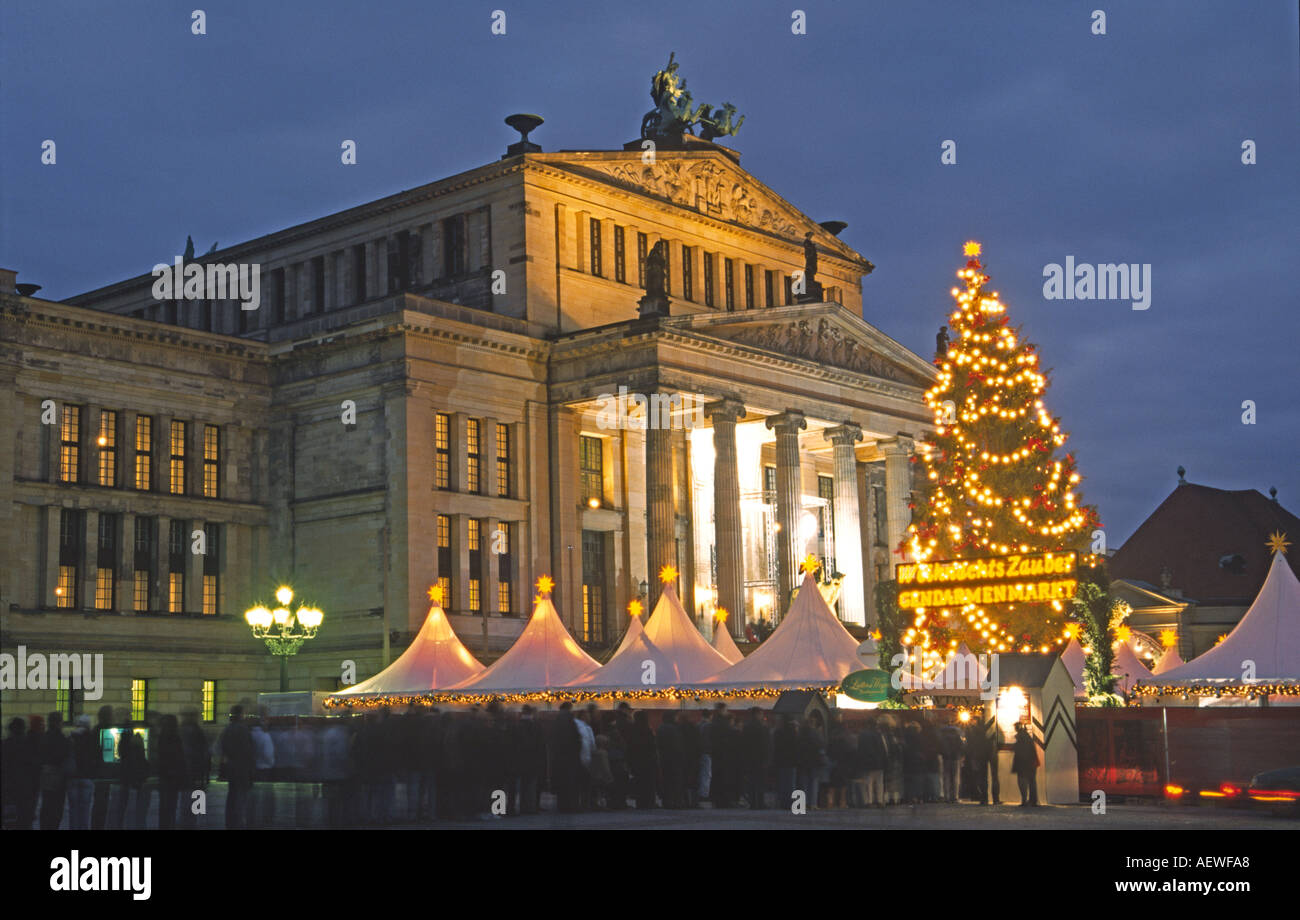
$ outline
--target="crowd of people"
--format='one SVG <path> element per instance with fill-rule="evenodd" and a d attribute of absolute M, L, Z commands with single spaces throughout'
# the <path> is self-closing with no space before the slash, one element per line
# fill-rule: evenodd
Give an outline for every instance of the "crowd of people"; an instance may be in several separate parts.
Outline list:
<path fill-rule="evenodd" d="M 635 710 L 624 702 L 611 711 L 565 704 L 545 715 L 526 705 L 516 712 L 495 703 L 458 713 L 413 707 L 401 713 L 379 708 L 358 717 L 268 722 L 237 707 L 212 744 L 194 714 L 150 716 L 148 751 L 136 724 L 115 723 L 107 706 L 93 728 L 89 716 L 79 716 L 66 734 L 60 716 L 11 720 L 3 748 L 5 827 L 57 829 L 65 816 L 70 829 L 146 827 L 153 787 L 158 788 L 157 828 L 196 827 L 212 774 L 226 783 L 225 826 L 232 828 L 270 824 L 275 782 L 319 784 L 331 827 L 372 826 L 536 814 L 546 802 L 560 812 L 665 808 L 860 808 L 966 800 L 998 804 L 1000 796 L 993 742 L 976 721 L 967 725 L 881 712 L 850 723 L 839 713 L 797 717 L 754 708 L 734 713 L 723 704 L 698 712 Z M 1037 750 L 1032 737 L 1019 726 L 1011 755 L 1023 806 L 1037 805 Z M 102 730 L 116 727 L 116 754 L 106 758 Z"/>

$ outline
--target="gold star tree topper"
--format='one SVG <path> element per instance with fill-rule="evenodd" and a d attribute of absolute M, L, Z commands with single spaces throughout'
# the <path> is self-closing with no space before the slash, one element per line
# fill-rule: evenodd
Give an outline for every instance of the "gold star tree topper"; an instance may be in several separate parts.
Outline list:
<path fill-rule="evenodd" d="M 973 240 L 965 242 L 963 249 L 963 253 L 968 257 L 978 257 L 981 253 L 982 248 L 980 243 Z"/>
<path fill-rule="evenodd" d="M 436 584 L 429 587 L 427 594 L 432 604 L 436 606 L 442 606 L 444 599 L 443 589 L 441 585 Z"/>
<path fill-rule="evenodd" d="M 1286 538 L 1286 534 L 1276 530 L 1270 537 L 1266 545 L 1268 546 L 1272 554 L 1276 554 L 1280 552 L 1285 554 L 1290 543 Z"/>
<path fill-rule="evenodd" d="M 678 571 L 675 566 L 668 564 L 662 567 L 659 573 L 659 577 L 662 583 L 669 584 L 675 582 L 678 576 Z"/>

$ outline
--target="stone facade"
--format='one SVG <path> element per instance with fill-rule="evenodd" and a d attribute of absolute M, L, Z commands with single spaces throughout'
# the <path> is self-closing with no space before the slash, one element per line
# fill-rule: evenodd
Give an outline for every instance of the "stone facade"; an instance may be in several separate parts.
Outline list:
<path fill-rule="evenodd" d="M 842 615 L 872 621 L 871 585 L 892 562 L 875 529 L 886 520 L 890 547 L 907 521 L 908 455 L 930 418 L 922 398 L 933 368 L 861 319 L 861 283 L 871 264 L 742 169 L 734 152 L 701 144 L 643 164 L 639 150 L 524 154 L 204 256 L 202 262 L 261 266 L 261 306 L 243 311 L 237 301 L 157 301 L 149 274 L 57 303 L 17 295 L 12 271 L 0 274 L 0 416 L 14 440 L 0 455 L 2 650 L 103 652 L 108 683 L 102 703 L 126 707 L 132 680 L 148 680 L 149 706 L 172 711 L 199 705 L 202 680 L 217 681 L 217 710 L 276 686 L 276 665 L 242 620 L 243 611 L 285 582 L 326 614 L 320 633 L 290 664 L 291 689 L 335 689 L 349 660 L 362 680 L 402 649 L 424 620 L 427 586 L 445 578 L 449 617 L 467 645 L 491 659 L 521 632 L 538 575 L 553 575 L 557 608 L 578 638 L 598 650 L 621 637 L 627 603 L 644 591 L 654 603 L 659 564 L 676 563 L 684 602 L 706 624 L 719 595 L 716 542 L 745 570 L 724 580 L 737 636 L 750 618 L 779 616 L 802 551 L 824 555 L 845 576 Z M 645 252 L 664 240 L 671 316 L 637 319 Z M 664 397 L 666 428 L 609 423 L 600 410 L 617 391 Z M 812 231 L 827 301 L 798 305 L 786 293 Z M 5 712 L 49 711 L 56 694 L 4 690 Z M 803 418 L 780 454 L 767 418 Z M 191 552 L 195 530 L 215 539 L 207 555 Z M 136 430 L 146 416 L 153 439 L 137 453 Z M 65 410 L 75 408 L 81 427 L 70 442 Z M 115 452 L 116 468 L 101 484 L 102 457 Z M 137 462 L 151 471 L 147 488 L 136 488 Z M 138 604 L 137 571 L 148 584 L 147 603 Z M 137 519 L 155 539 L 138 541 Z M 713 437 L 731 438 L 719 456 Z"/>

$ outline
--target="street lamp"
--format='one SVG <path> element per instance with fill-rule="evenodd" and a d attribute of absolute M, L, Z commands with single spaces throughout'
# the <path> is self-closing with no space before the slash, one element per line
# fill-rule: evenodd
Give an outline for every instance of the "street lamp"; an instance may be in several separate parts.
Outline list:
<path fill-rule="evenodd" d="M 271 654 L 280 659 L 280 692 L 288 692 L 288 658 L 296 653 L 306 641 L 314 638 L 323 618 L 323 613 L 319 608 L 300 606 L 295 613 L 288 608 L 294 597 L 292 589 L 282 585 L 274 594 L 279 605 L 272 610 L 259 604 L 247 610 L 244 616 L 255 638 L 263 639 Z"/>

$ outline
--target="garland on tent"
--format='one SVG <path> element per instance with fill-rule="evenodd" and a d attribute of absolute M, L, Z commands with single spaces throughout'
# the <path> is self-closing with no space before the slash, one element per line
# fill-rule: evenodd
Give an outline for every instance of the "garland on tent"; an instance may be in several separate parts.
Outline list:
<path fill-rule="evenodd" d="M 508 704 L 530 703 L 645 702 L 723 702 L 747 699 L 774 699 L 788 691 L 807 691 L 826 692 L 839 688 L 839 681 L 798 686 L 756 687 L 738 689 L 675 687 L 664 687 L 652 689 L 588 690 L 563 688 L 533 691 L 483 692 L 432 691 L 420 693 L 385 694 L 363 698 L 329 697 L 323 704 L 328 709 L 378 709 L 387 707 L 430 706 L 444 704 L 485 705 L 492 702 Z"/>

